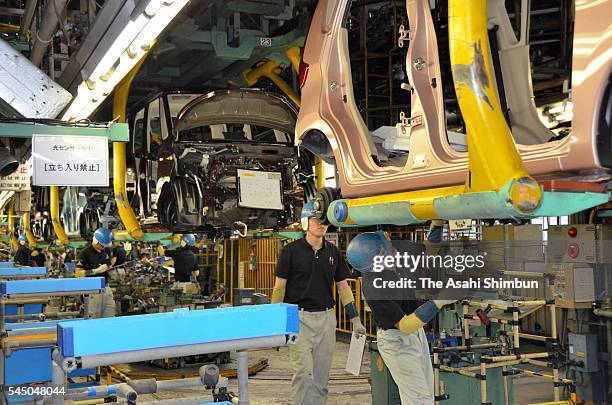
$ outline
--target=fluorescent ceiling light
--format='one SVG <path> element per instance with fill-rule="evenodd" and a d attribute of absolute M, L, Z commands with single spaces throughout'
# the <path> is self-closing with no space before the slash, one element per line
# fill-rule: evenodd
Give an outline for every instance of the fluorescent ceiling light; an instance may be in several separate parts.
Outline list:
<path fill-rule="evenodd" d="M 63 116 L 62 120 L 75 121 L 88 118 L 99 106 L 104 99 L 112 93 L 114 89 L 119 83 L 146 54 L 158 37 L 188 2 L 188 0 L 150 0 L 141 13 L 134 20 L 130 21 L 115 40 L 89 77 L 78 86 L 77 95 Z"/>

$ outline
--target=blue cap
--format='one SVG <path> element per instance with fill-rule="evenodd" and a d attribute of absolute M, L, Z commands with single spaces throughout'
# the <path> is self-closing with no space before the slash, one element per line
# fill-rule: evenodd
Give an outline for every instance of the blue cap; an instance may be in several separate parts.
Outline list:
<path fill-rule="evenodd" d="M 346 251 L 346 258 L 350 265 L 356 270 L 363 272 L 371 272 L 373 268 L 374 256 L 385 256 L 390 254 L 392 247 L 391 242 L 381 230 L 376 232 L 369 232 L 358 235 L 350 241 Z"/>
<path fill-rule="evenodd" d="M 195 246 L 196 240 L 194 235 L 192 234 L 184 234 L 181 238 L 182 242 L 183 240 L 187 246 L 191 247 Z"/>
<path fill-rule="evenodd" d="M 18 238 L 18 241 L 27 241 L 27 237 L 23 234 L 20 234 Z"/>
<path fill-rule="evenodd" d="M 107 228 L 98 228 L 94 233 L 93 237 L 93 241 L 105 247 L 110 247 L 112 244 L 113 239 L 113 235 L 111 231 Z"/>

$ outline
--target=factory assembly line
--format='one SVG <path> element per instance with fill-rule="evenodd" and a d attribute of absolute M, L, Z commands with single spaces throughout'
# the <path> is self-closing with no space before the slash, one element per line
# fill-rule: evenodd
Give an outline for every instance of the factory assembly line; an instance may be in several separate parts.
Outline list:
<path fill-rule="evenodd" d="M 0 404 L 232 404 L 513 405 L 612 405 L 612 0 L 166 0 L 2 0 L 0 14 Z"/>

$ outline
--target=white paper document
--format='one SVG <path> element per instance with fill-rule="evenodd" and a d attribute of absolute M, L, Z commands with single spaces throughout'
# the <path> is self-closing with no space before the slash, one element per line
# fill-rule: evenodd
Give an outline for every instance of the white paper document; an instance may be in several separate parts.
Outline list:
<path fill-rule="evenodd" d="M 358 337 L 354 334 L 351 334 L 351 340 L 346 366 L 345 371 L 353 375 L 358 376 L 360 373 L 365 346 L 366 340 L 366 336 L 362 335 Z"/>

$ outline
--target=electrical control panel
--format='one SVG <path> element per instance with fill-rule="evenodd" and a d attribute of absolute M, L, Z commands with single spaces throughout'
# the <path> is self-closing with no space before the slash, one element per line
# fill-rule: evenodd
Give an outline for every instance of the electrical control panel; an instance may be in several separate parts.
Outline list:
<path fill-rule="evenodd" d="M 597 225 L 561 225 L 559 226 L 549 226 L 548 231 L 548 261 L 551 263 L 596 263 L 598 258 L 597 249 Z"/>
<path fill-rule="evenodd" d="M 569 333 L 568 335 L 569 349 L 569 360 L 573 363 L 572 367 L 578 371 L 591 373 L 599 371 L 597 357 L 598 353 L 597 344 L 597 335 L 593 334 L 581 334 Z"/>
<path fill-rule="evenodd" d="M 549 295 L 547 298 L 556 300 L 557 306 L 564 308 L 591 308 L 591 303 L 595 301 L 595 288 L 594 269 L 587 264 L 564 263 L 558 264 L 548 264 L 546 270 L 551 278 L 551 287 L 548 291 Z"/>
<path fill-rule="evenodd" d="M 568 262 L 577 263 L 589 263 L 612 264 L 612 249 L 606 247 L 612 247 L 612 226 L 608 225 L 578 224 L 571 225 L 550 226 L 548 229 L 548 262 L 553 263 L 564 263 Z"/>

